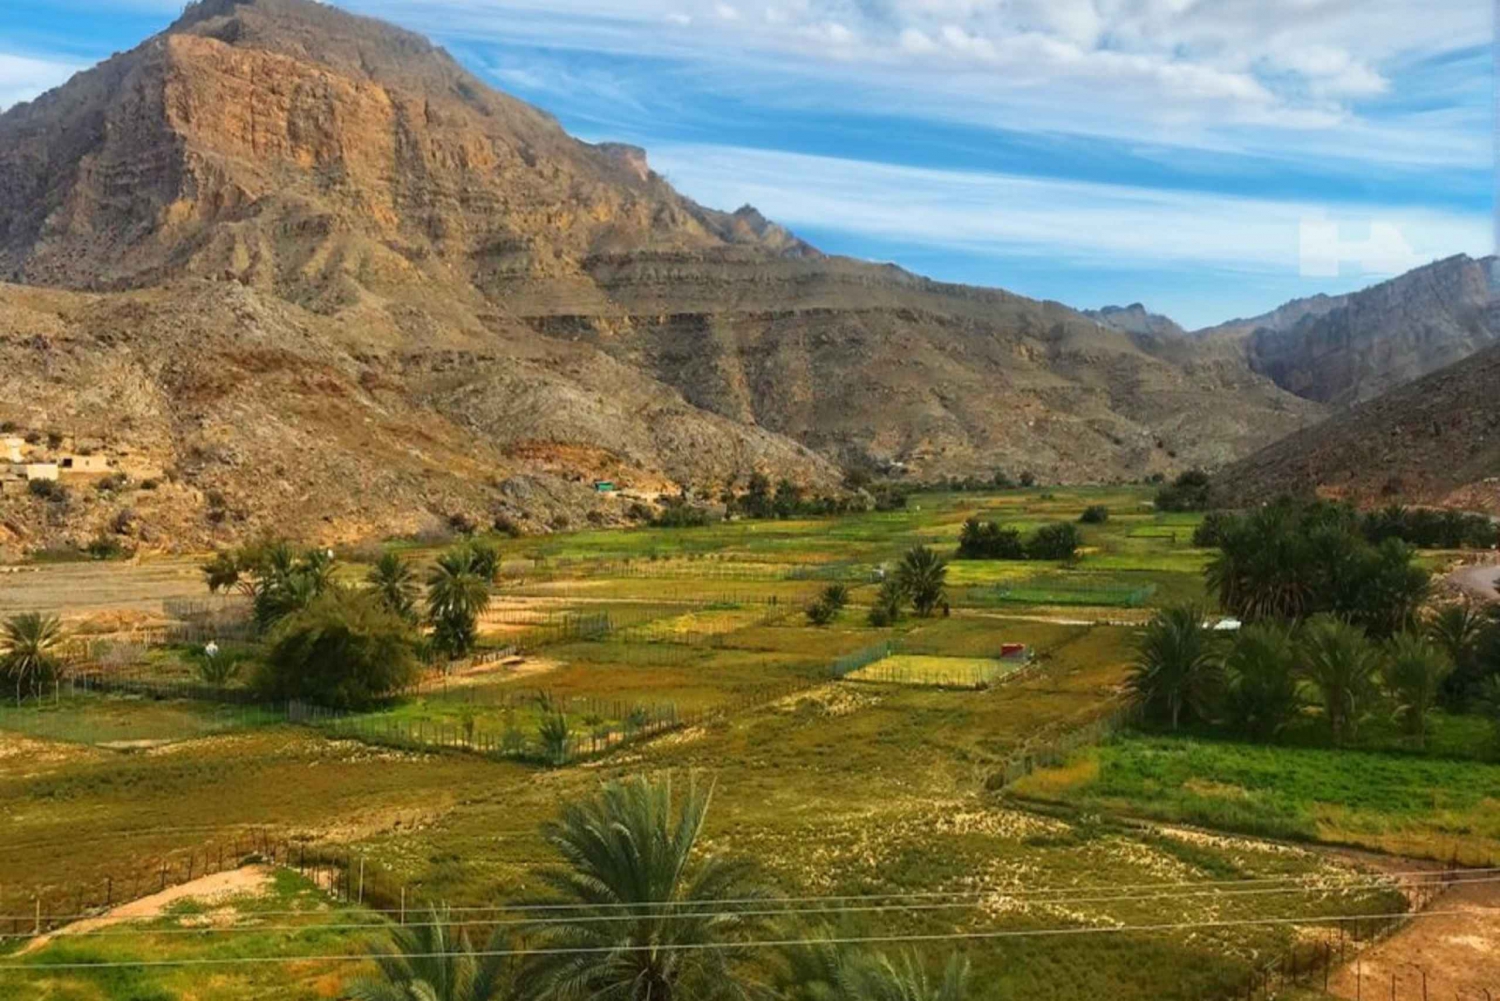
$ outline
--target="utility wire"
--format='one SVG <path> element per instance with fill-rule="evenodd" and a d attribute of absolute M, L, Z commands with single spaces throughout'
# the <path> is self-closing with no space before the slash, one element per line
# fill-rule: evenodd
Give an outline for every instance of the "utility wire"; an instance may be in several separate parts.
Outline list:
<path fill-rule="evenodd" d="M 690 943 L 524 949 L 403 953 L 405 959 L 436 959 L 466 956 L 485 958 L 557 955 L 610 955 L 639 952 L 676 952 L 778 948 L 806 945 L 856 945 L 958 941 L 983 941 L 1007 939 L 1139 933 L 1318 923 L 1340 924 L 1366 921 L 1411 919 L 1500 913 L 1500 907 L 1472 907 L 1456 910 L 1347 915 L 1226 920 L 1111 926 L 1080 926 L 1061 928 L 823 938 L 797 938 L 726 943 Z M 0 964 L 0 971 L 37 971 L 270 964 L 359 961 L 375 959 L 378 953 L 258 957 L 202 957 L 171 960 L 154 960 L 29 964 Z"/>

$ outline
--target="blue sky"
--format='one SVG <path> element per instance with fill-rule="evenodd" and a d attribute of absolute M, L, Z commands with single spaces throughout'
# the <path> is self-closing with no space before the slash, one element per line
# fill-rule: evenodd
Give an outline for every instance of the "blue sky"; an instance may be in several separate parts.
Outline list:
<path fill-rule="evenodd" d="M 341 0 L 341 6 L 392 20 L 436 38 L 481 77 L 552 112 L 576 136 L 644 145 L 655 168 L 702 203 L 730 209 L 748 201 L 827 251 L 895 262 L 938 278 L 998 286 L 1083 307 L 1142 301 L 1192 327 L 1257 313 L 1297 296 L 1356 288 L 1451 253 L 1492 253 L 1494 180 L 1492 10 L 1484 0 Z M 0 107 L 28 97 L 168 24 L 181 4 L 156 0 L 7 0 L 0 12 Z"/>

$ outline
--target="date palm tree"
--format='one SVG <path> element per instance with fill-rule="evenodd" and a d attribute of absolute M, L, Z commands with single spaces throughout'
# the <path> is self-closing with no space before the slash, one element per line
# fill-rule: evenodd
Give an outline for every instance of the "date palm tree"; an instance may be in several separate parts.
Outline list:
<path fill-rule="evenodd" d="M 1318 690 L 1335 745 L 1356 738 L 1358 725 L 1375 694 L 1375 677 L 1381 665 L 1381 651 L 1366 635 L 1363 630 L 1333 616 L 1321 615 L 1309 620 L 1303 631 L 1303 651 L 1304 673 Z"/>
<path fill-rule="evenodd" d="M 744 941 L 765 926 L 752 903 L 767 893 L 753 881 L 749 863 L 716 857 L 694 857 L 711 799 L 711 790 L 690 782 L 679 806 L 674 801 L 670 777 L 636 777 L 606 784 L 588 799 L 565 806 L 559 818 L 544 828 L 544 837 L 565 863 L 540 873 L 552 896 L 531 903 L 566 906 L 522 927 L 530 952 L 516 975 L 523 998 L 551 1001 L 676 1001 L 680 999 L 749 997 L 755 988 L 743 978 Z"/>
<path fill-rule="evenodd" d="M 447 551 L 438 558 L 427 579 L 427 607 L 428 619 L 434 629 L 433 640 L 435 648 L 451 657 L 462 656 L 474 647 L 478 619 L 491 600 L 491 580 L 484 575 L 484 561 L 466 544 Z"/>
<path fill-rule="evenodd" d="M 1423 637 L 1411 634 L 1398 634 L 1389 642 L 1383 671 L 1386 688 L 1396 703 L 1396 714 L 1407 733 L 1419 749 L 1424 747 L 1428 717 L 1440 698 L 1444 681 L 1454 669 L 1454 664 L 1443 651 Z"/>
<path fill-rule="evenodd" d="M 931 549 L 925 546 L 916 546 L 906 553 L 896 571 L 896 578 L 898 585 L 911 601 L 914 610 L 919 617 L 929 617 L 942 601 L 944 596 L 947 568 L 946 563 Z"/>
<path fill-rule="evenodd" d="M 450 910 L 433 907 L 426 921 L 409 926 L 398 926 L 392 929 L 389 944 L 372 948 L 372 955 L 380 975 L 359 980 L 349 986 L 349 997 L 354 1001 L 496 1001 L 507 981 L 505 957 L 491 954 L 505 951 L 499 938 L 493 939 L 482 957 L 476 955 L 465 933 L 454 925 Z"/>
<path fill-rule="evenodd" d="M 1221 680 L 1220 665 L 1212 633 L 1203 625 L 1203 612 L 1198 608 L 1190 605 L 1163 610 L 1147 627 L 1138 644 L 1136 658 L 1126 685 L 1134 700 L 1148 716 L 1167 720 L 1173 730 L 1178 730 L 1184 716 L 1206 717 Z"/>
<path fill-rule="evenodd" d="M 1293 633 L 1288 627 L 1271 621 L 1245 628 L 1236 639 L 1225 660 L 1225 687 L 1223 707 L 1228 722 L 1251 740 L 1270 740 L 1295 718 L 1303 705 L 1300 682 L 1297 672 L 1297 651 Z"/>
<path fill-rule="evenodd" d="M 840 979 L 840 994 L 851 1001 L 962 1001 L 966 997 L 969 977 L 969 964 L 956 954 L 950 957 L 941 980 L 932 979 L 914 953 L 906 952 L 898 963 L 883 955 L 861 956 L 845 963 Z"/>
<path fill-rule="evenodd" d="M 0 675 L 14 683 L 17 706 L 21 701 L 24 690 L 30 690 L 33 695 L 39 693 L 43 683 L 51 679 L 61 668 L 55 651 L 62 638 L 62 627 L 59 618 L 38 613 L 20 613 L 6 621 L 0 640 Z"/>
<path fill-rule="evenodd" d="M 393 550 L 386 550 L 367 573 L 366 581 L 375 590 L 383 604 L 391 611 L 409 622 L 416 621 L 416 604 L 420 591 L 420 586 L 410 563 Z"/>
<path fill-rule="evenodd" d="M 1461 709 L 1474 693 L 1483 673 L 1480 663 L 1480 654 L 1487 624 L 1485 616 L 1469 602 L 1444 607 L 1427 624 L 1426 637 L 1444 652 L 1455 668 L 1445 681 L 1443 694 L 1444 704 L 1453 709 Z"/>

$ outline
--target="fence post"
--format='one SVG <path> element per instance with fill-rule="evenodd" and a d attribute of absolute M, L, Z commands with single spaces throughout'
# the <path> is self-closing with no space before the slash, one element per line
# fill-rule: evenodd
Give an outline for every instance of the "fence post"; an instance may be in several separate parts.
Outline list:
<path fill-rule="evenodd" d="M 42 926 L 41 911 L 41 902 L 39 894 L 35 899 L 35 916 L 34 935 L 40 935 Z"/>
<path fill-rule="evenodd" d="M 365 860 L 362 855 L 360 859 L 359 872 L 358 895 L 358 902 L 362 904 L 364 895 L 365 865 Z"/>

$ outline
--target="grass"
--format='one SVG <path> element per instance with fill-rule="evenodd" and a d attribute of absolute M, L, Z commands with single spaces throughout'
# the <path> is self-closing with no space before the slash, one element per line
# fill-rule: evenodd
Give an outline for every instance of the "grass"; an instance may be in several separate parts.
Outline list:
<path fill-rule="evenodd" d="M 1500 856 L 1500 766 L 1381 752 L 1249 745 L 1189 738 L 1131 737 L 1080 752 L 1062 768 L 1040 772 L 1015 784 L 1018 797 L 1063 802 L 1080 809 L 1188 823 L 1251 834 L 1353 845 L 1429 858 L 1487 864 Z"/>
<path fill-rule="evenodd" d="M 1093 488 L 914 496 L 910 509 L 829 519 L 731 523 L 693 530 L 639 529 L 498 540 L 506 561 L 501 603 L 486 623 L 486 640 L 499 645 L 521 635 L 538 648 L 521 675 L 468 676 L 368 717 L 443 727 L 535 728 L 541 711 L 525 697 L 544 688 L 580 729 L 589 715 L 611 724 L 631 705 L 671 703 L 685 712 L 730 706 L 772 684 L 799 690 L 577 767 L 548 769 L 458 753 L 411 753 L 283 726 L 214 732 L 200 707 L 139 701 L 62 708 L 84 726 L 116 716 L 143 731 L 185 733 L 191 740 L 134 754 L 30 738 L 0 729 L 0 913 L 42 897 L 50 907 L 72 907 L 71 894 L 211 851 L 214 840 L 261 828 L 362 857 L 379 886 L 461 906 L 491 904 L 534 889 L 536 866 L 551 859 L 538 827 L 603 779 L 645 771 L 693 772 L 716 785 L 707 848 L 755 857 L 767 881 L 786 894 L 981 893 L 977 906 L 945 910 L 826 913 L 826 924 L 851 934 L 926 934 L 1261 918 L 1389 908 L 1383 895 L 1226 898 L 1207 890 L 1210 880 L 1347 874 L 1349 864 L 1310 850 L 1112 822 L 1101 804 L 1134 802 L 1146 780 L 1121 783 L 1111 798 L 1088 799 L 1115 774 L 1106 750 L 1029 778 L 1033 798 L 1078 808 L 1061 819 L 991 794 L 991 780 L 1020 751 L 1097 720 L 1111 708 L 1126 674 L 1133 629 L 1101 623 L 1146 612 L 1057 602 L 1068 586 L 1153 587 L 1151 604 L 1202 598 L 1201 553 L 1189 547 L 1196 516 L 1156 516 L 1142 509 L 1143 488 Z M 1142 932 L 986 941 L 967 946 L 983 999 L 1179 1001 L 1240 992 L 1249 967 L 1288 943 L 1290 929 L 1267 925 L 1205 929 L 1192 935 Z M 1078 566 L 954 562 L 952 617 L 905 618 L 888 630 L 867 626 L 872 571 L 919 542 L 951 555 L 964 519 L 975 515 L 1023 527 L 1073 520 L 1092 503 L 1110 508 L 1110 522 L 1084 528 L 1088 551 Z M 340 996 L 347 971 L 309 963 L 232 973 L 204 984 L 170 968 L 97 984 L 73 975 L 27 973 L 24 995 L 59 999 L 228 997 L 288 1001 Z M 1002 643 L 1031 646 L 1038 670 L 975 691 L 864 680 L 827 681 L 829 664 L 890 640 L 898 653 L 877 665 L 952 683 L 992 670 Z M 1203 883 L 1203 892 L 1143 900 L 1040 902 L 1027 892 L 1057 886 L 1091 898 L 1104 888 L 1166 882 Z M 106 947 L 111 955 L 168 956 L 188 944 L 148 935 L 49 947 L 35 962 Z M 818 576 L 849 575 L 852 601 L 827 627 L 812 627 L 801 612 L 825 584 Z M 974 591 L 1039 580 L 1052 588 L 991 609 L 965 604 Z M 1264 817 L 1284 825 L 1301 822 L 1268 779 Z M 613 629 L 589 638 L 558 624 L 604 611 Z M 1443 806 L 1479 824 L 1484 806 L 1454 799 Z M 327 942 L 339 951 L 359 951 L 360 934 Z M 225 955 L 229 946 L 194 942 L 201 955 Z M 945 945 L 921 949 L 933 966 L 947 957 Z M 1339 817 L 1312 811 L 1313 834 Z M 404 546 L 418 560 L 436 549 Z M 270 948 L 251 934 L 242 948 Z"/>

